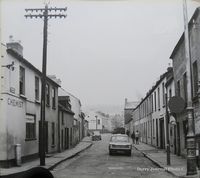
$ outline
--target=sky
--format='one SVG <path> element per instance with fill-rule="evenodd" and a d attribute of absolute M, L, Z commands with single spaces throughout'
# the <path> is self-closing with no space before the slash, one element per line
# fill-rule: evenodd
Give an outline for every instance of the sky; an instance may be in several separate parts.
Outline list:
<path fill-rule="evenodd" d="M 9 41 L 9 35 L 12 35 L 14 40 L 20 41 L 24 48 L 24 58 L 31 62 L 36 67 L 41 70 L 42 62 L 43 28 L 43 20 L 39 19 L 25 19 L 25 8 L 43 8 L 45 3 L 49 3 L 49 7 L 67 7 L 67 17 L 64 19 L 50 19 L 48 27 L 48 44 L 47 75 L 56 75 L 62 82 L 62 87 L 77 97 L 81 100 L 82 105 L 123 105 L 126 97 L 130 101 L 137 101 L 144 97 L 148 91 L 159 78 L 160 75 L 166 71 L 171 62 L 169 58 L 183 31 L 183 13 L 182 0 L 78 0 L 0 0 L 1 10 L 1 42 L 5 44 Z M 200 2 L 188 0 L 188 16 L 191 17 L 197 6 L 200 6 Z"/>

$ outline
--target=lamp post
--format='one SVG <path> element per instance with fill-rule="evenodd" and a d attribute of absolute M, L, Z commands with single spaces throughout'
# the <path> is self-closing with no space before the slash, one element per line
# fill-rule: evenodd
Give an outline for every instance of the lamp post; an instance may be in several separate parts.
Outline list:
<path fill-rule="evenodd" d="M 191 63 L 190 54 L 189 39 L 188 24 L 187 7 L 186 0 L 183 0 L 183 5 L 184 23 L 184 30 L 185 52 L 186 63 L 187 81 L 187 109 L 186 107 L 187 113 L 188 130 L 187 135 L 187 175 L 195 175 L 197 174 L 196 165 L 196 153 L 195 134 L 194 123 L 193 112 L 192 93 L 192 88 L 191 83 L 192 85 L 191 78 Z"/>
<path fill-rule="evenodd" d="M 166 103 L 166 133 L 167 147 L 167 165 L 168 165 L 172 164 L 170 162 L 170 148 L 169 133 L 169 119 L 168 104 L 167 89 L 166 87 L 165 101 Z"/>
<path fill-rule="evenodd" d="M 98 118 L 97 114 L 95 117 L 96 117 L 96 131 L 97 129 L 97 116 Z"/>

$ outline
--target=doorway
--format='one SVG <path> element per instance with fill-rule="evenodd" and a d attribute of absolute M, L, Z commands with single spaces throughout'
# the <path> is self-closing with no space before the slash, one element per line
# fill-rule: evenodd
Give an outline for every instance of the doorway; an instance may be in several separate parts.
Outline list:
<path fill-rule="evenodd" d="M 161 118 L 159 124 L 160 122 L 159 128 L 160 126 L 160 149 L 164 149 L 165 147 L 165 134 L 164 129 L 165 131 L 164 126 L 164 118 Z"/>

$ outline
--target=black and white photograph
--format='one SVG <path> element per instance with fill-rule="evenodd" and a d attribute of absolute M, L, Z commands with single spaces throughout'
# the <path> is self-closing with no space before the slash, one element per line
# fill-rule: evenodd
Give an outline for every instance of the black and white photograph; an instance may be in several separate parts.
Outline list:
<path fill-rule="evenodd" d="M 200 0 L 0 0 L 0 149 L 0 178 L 37 178 L 41 177 L 54 178 L 200 178 Z"/>

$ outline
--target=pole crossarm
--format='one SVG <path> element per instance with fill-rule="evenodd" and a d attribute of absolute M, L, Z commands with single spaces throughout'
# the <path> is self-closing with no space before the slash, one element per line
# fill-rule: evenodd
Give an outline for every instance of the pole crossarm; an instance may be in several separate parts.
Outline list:
<path fill-rule="evenodd" d="M 40 11 L 40 12 L 44 12 L 45 10 L 45 8 L 29 8 L 24 10 L 27 12 L 35 12 L 33 11 L 37 12 Z M 67 11 L 67 7 L 63 8 L 55 8 L 57 7 L 53 8 L 51 7 L 46 10 L 51 11 L 56 11 L 54 12 L 59 11 Z"/>
<path fill-rule="evenodd" d="M 63 8 L 52 7 L 48 8 L 48 6 L 45 6 L 45 8 L 31 8 L 25 9 L 26 12 L 30 14 L 23 15 L 27 18 L 44 18 L 46 17 L 51 18 L 65 18 L 68 16 L 65 14 L 60 14 L 63 12 L 67 11 L 67 7 Z M 48 12 L 52 12 L 51 11 L 55 12 L 54 14 L 50 14 L 52 13 L 49 14 Z M 41 12 L 38 14 L 32 14 L 34 11 L 34 13 Z M 60 12 L 59 14 L 55 14 L 57 13 L 56 12 Z"/>
<path fill-rule="evenodd" d="M 25 15 L 26 18 L 30 17 L 31 18 L 43 18 L 46 16 L 42 14 L 35 15 L 37 14 L 28 14 L 30 15 Z M 58 18 L 56 17 L 63 18 L 61 17 L 66 18 L 67 16 L 68 15 L 61 14 L 49 14 L 48 17 L 51 18 Z"/>

